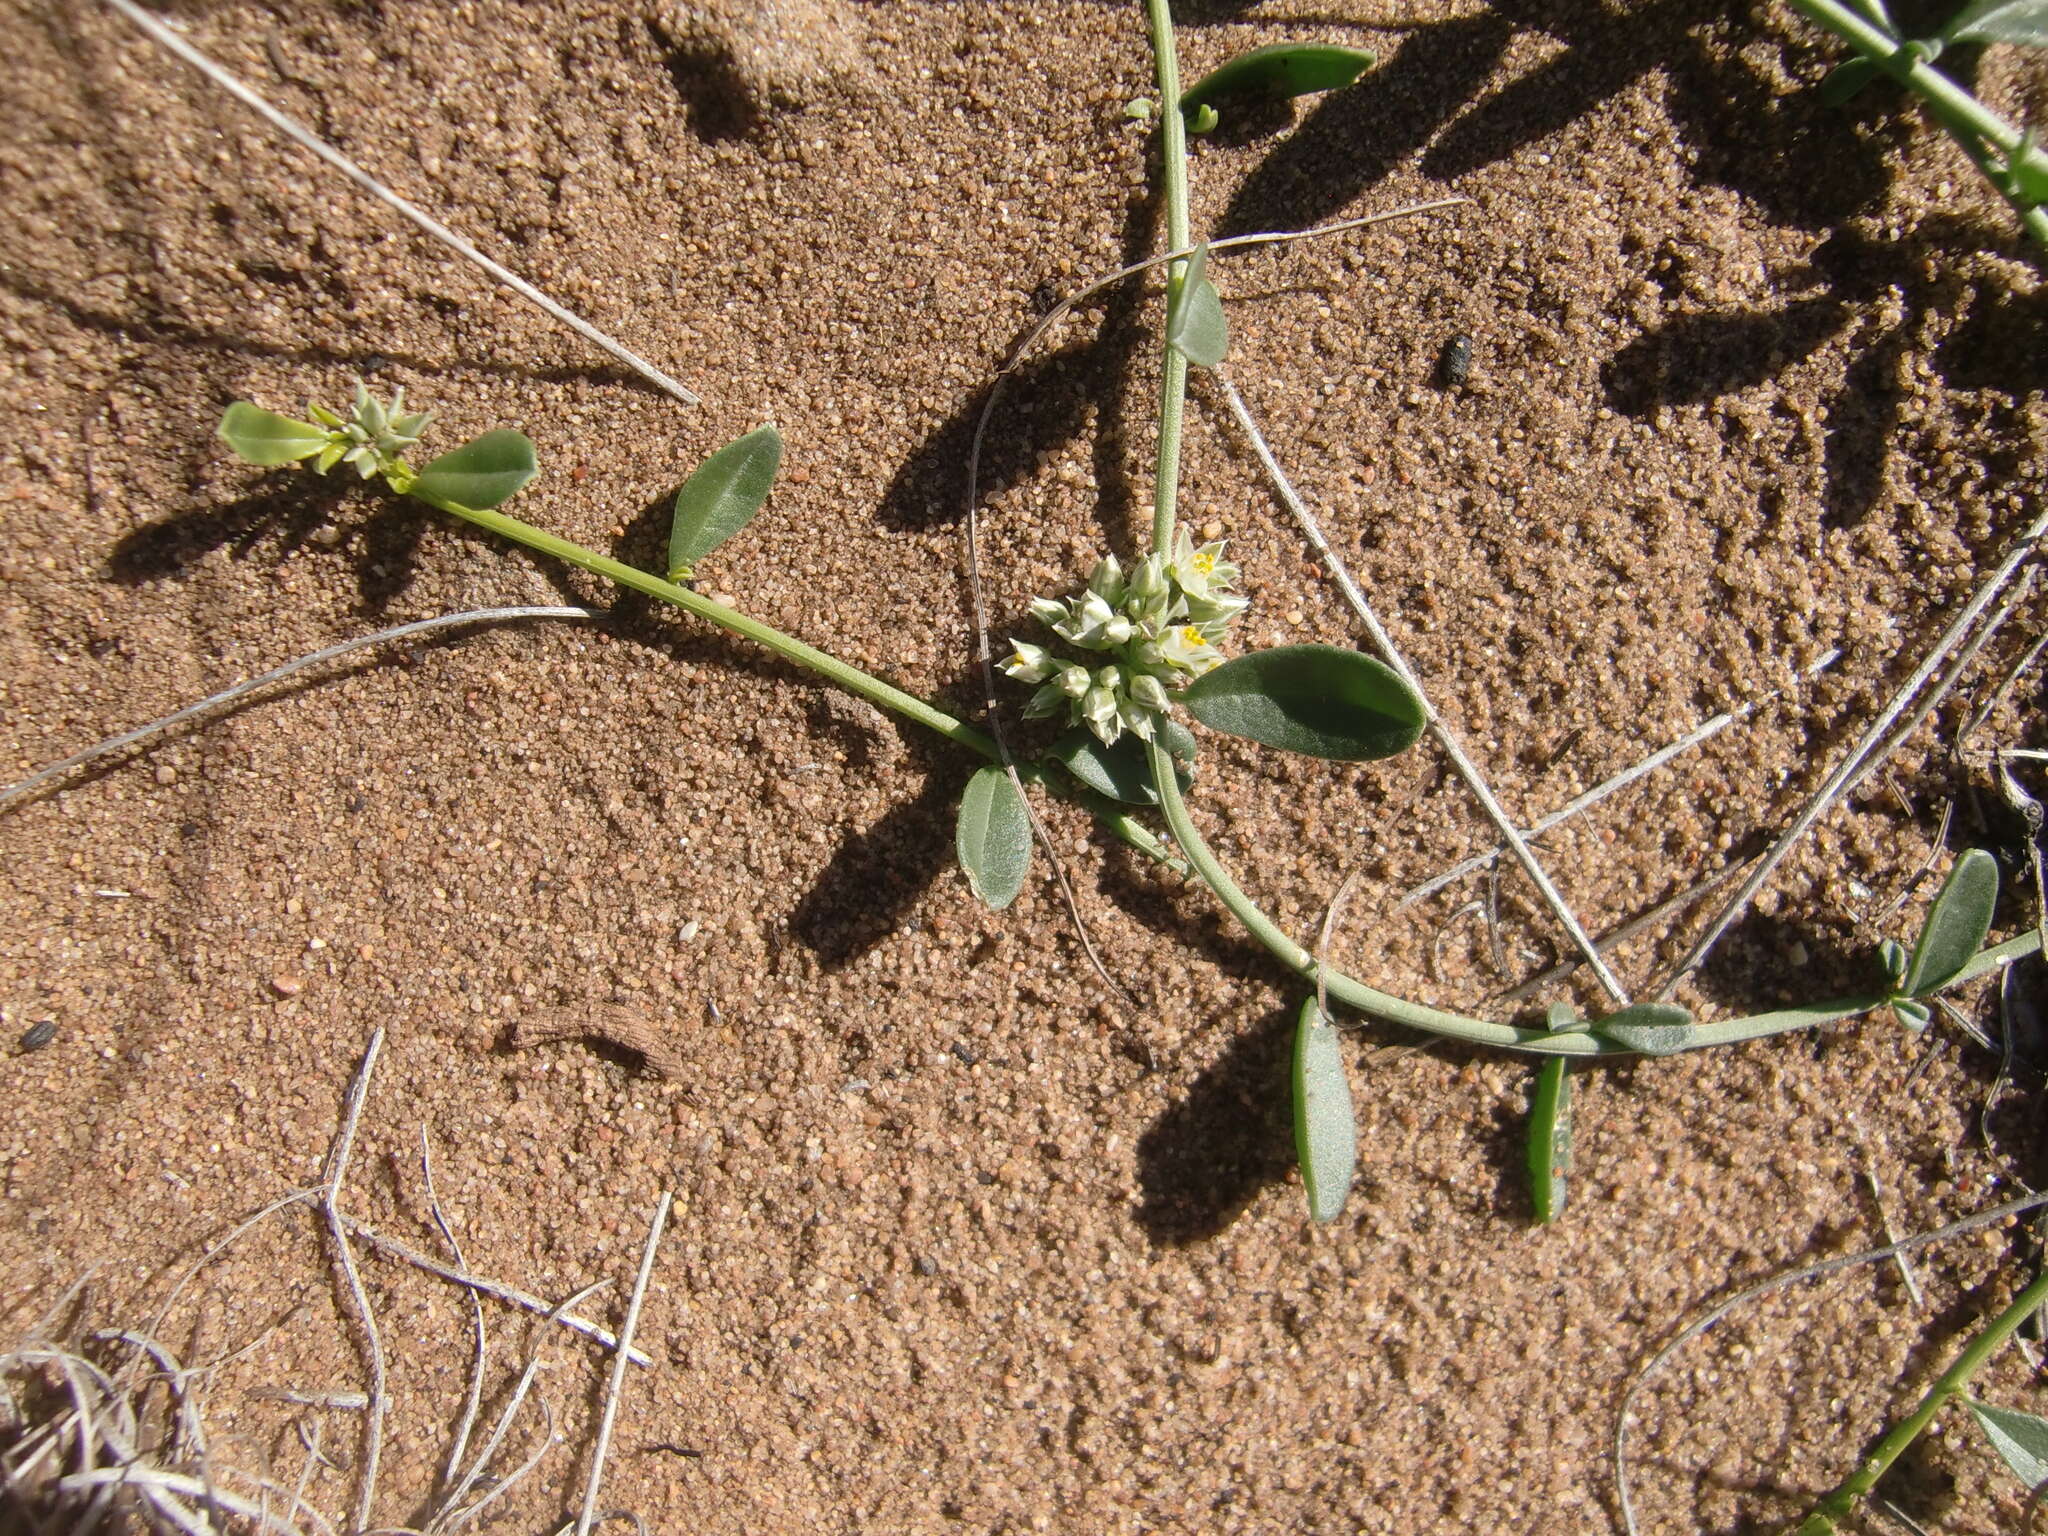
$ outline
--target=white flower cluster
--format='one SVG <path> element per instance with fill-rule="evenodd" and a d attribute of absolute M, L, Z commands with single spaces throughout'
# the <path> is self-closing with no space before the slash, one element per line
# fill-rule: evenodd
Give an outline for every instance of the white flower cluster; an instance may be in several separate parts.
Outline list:
<path fill-rule="evenodd" d="M 1066 713 L 1071 722 L 1085 724 L 1107 746 L 1127 729 L 1148 742 L 1171 703 L 1168 691 L 1216 667 L 1223 659 L 1214 647 L 1249 600 L 1229 590 L 1239 575 L 1238 567 L 1224 560 L 1221 541 L 1196 547 L 1184 529 L 1177 533 L 1171 558 L 1154 552 L 1126 574 L 1113 555 L 1098 563 L 1085 591 L 1071 600 L 1035 599 L 1032 613 L 1070 644 L 1088 651 L 1111 653 L 1113 661 L 1094 668 L 1065 662 L 1042 647 L 1019 641 L 1003 669 L 1013 678 L 1040 685 L 1026 707 L 1026 716 L 1043 717 Z"/>
<path fill-rule="evenodd" d="M 365 481 L 388 469 L 409 448 L 417 444 L 432 413 L 403 413 L 403 387 L 398 388 L 388 405 L 372 397 L 360 381 L 355 385 L 351 417 L 345 419 L 324 406 L 313 404 L 308 408 L 318 423 L 330 430 L 330 442 L 319 452 L 314 468 L 323 475 L 338 463 L 349 463 Z"/>

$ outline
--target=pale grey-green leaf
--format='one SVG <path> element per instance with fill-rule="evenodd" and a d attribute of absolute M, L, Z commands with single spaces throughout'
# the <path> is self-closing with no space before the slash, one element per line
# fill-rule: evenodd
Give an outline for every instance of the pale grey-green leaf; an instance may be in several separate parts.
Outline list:
<path fill-rule="evenodd" d="M 2021 1483 L 2031 1490 L 2048 1481 L 2048 1420 L 2022 1411 L 2004 1408 L 1965 1398 L 1971 1413 L 1993 1448 Z"/>
<path fill-rule="evenodd" d="M 1675 1054 L 1688 1048 L 1696 1032 L 1690 1012 L 1680 1007 L 1668 1004 L 1644 1003 L 1620 1010 L 1595 1022 L 1593 1031 L 1645 1055 L 1658 1056 Z"/>
<path fill-rule="evenodd" d="M 1197 366 L 1212 368 L 1220 364 L 1227 352 L 1229 334 L 1219 295 L 1206 274 L 1208 247 L 1206 243 L 1195 250 L 1187 261 L 1181 287 L 1168 316 L 1167 341 Z"/>
<path fill-rule="evenodd" d="M 497 506 L 528 483 L 537 471 L 533 444 L 522 434 L 505 428 L 486 433 L 428 463 L 419 473 L 409 491 L 428 502 L 443 501 L 474 509 L 487 509 Z"/>
<path fill-rule="evenodd" d="M 970 780 L 963 797 L 956 828 L 956 853 L 976 895 L 992 909 L 1000 910 L 1012 904 L 1022 887 L 1030 860 L 1032 836 L 1027 808 L 1005 768 L 992 764 L 979 770 Z"/>
<path fill-rule="evenodd" d="M 1189 713 L 1206 726 L 1283 749 L 1333 760 L 1372 760 L 1393 755 L 1412 745 L 1424 728 L 1426 716 L 1421 699 L 1400 676 L 1376 660 L 1353 650 L 1321 645 L 1299 645 L 1256 651 L 1231 659 L 1197 679 L 1180 696 Z"/>
<path fill-rule="evenodd" d="M 1356 1161 L 1356 1127 L 1352 1098 L 1336 1029 L 1325 1019 L 1314 995 L 1305 1000 L 1298 1017 L 1292 1072 L 1296 1145 L 1310 1216 L 1319 1224 L 1334 1220 L 1341 1211 L 1354 1177 Z"/>
<path fill-rule="evenodd" d="M 1923 997 L 1947 985 L 1982 948 L 1996 907 L 1999 882 L 1997 860 L 1985 850 L 1970 849 L 1959 858 L 1932 905 L 1899 989 L 1909 997 Z"/>
<path fill-rule="evenodd" d="M 1967 6 L 1942 29 L 1942 36 L 1951 42 L 1972 41 L 2011 43 L 2039 47 L 2048 46 L 2048 0 L 1979 0 Z"/>

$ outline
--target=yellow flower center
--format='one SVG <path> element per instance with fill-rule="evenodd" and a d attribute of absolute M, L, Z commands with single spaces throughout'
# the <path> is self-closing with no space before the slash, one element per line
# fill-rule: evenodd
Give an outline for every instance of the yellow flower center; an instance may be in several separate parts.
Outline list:
<path fill-rule="evenodd" d="M 1197 627 L 1191 626 L 1183 626 L 1180 633 L 1184 643 L 1191 647 L 1199 647 L 1207 644 Z"/>
<path fill-rule="evenodd" d="M 1198 553 L 1193 557 L 1192 564 L 1196 574 L 1206 577 L 1212 575 L 1217 564 L 1215 555 L 1205 553 Z"/>

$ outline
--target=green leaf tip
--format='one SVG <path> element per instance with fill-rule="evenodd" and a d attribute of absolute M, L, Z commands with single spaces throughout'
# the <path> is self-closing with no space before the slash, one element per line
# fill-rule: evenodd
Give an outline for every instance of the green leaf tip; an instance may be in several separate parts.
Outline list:
<path fill-rule="evenodd" d="M 331 432 L 315 424 L 289 418 L 261 408 L 248 401 L 237 400 L 226 409 L 216 433 L 238 456 L 255 465 L 272 467 L 313 457 L 330 443 Z"/>
<path fill-rule="evenodd" d="M 1220 365 L 1228 350 L 1228 329 L 1219 294 L 1206 275 L 1209 246 L 1205 242 L 1188 257 L 1180 286 L 1170 306 L 1166 340 L 1196 366 L 1211 368 Z"/>
<path fill-rule="evenodd" d="M 1943 989 L 1964 969 L 1982 947 L 1989 930 L 1997 901 L 1999 881 L 1996 858 L 1983 849 L 1972 849 L 1962 853 L 1933 902 L 1898 990 L 1908 998 L 1921 998 Z"/>
<path fill-rule="evenodd" d="M 1252 652 L 1221 664 L 1192 683 L 1180 696 L 1191 714 L 1205 726 L 1268 745 L 1330 760 L 1361 761 L 1390 757 L 1413 745 L 1425 727 L 1426 713 L 1419 695 L 1391 668 L 1357 651 L 1311 643 Z"/>
<path fill-rule="evenodd" d="M 970 780 L 962 800 L 956 827 L 956 854 L 976 896 L 994 911 L 1007 908 L 1020 893 L 1030 862 L 1032 838 L 1028 810 L 1007 770 L 997 764 L 979 769 Z"/>
<path fill-rule="evenodd" d="M 784 443 L 774 425 L 765 425 L 712 453 L 686 481 L 675 498 L 666 574 L 671 581 L 687 579 L 701 560 L 744 527 L 764 504 L 779 468 Z"/>
<path fill-rule="evenodd" d="M 1341 1212 L 1354 1178 L 1356 1162 L 1356 1124 L 1349 1082 L 1342 1059 L 1338 1031 L 1324 1018 L 1316 996 L 1307 998 L 1299 1011 L 1292 1063 L 1293 1108 L 1296 1147 L 1310 1216 L 1318 1224 L 1332 1222 Z"/>
<path fill-rule="evenodd" d="M 1964 1401 L 1983 1434 L 2008 1468 L 2030 1491 L 2048 1480 L 2048 1420 L 2021 1411 L 1999 1407 L 1966 1397 Z"/>
<path fill-rule="evenodd" d="M 1336 45 L 1308 43 L 1277 43 L 1252 49 L 1201 78 L 1179 98 L 1182 112 L 1235 99 L 1284 99 L 1345 87 L 1374 66 L 1377 57 L 1371 52 Z"/>
<path fill-rule="evenodd" d="M 526 485 L 537 473 L 534 445 L 522 433 L 508 429 L 498 429 L 485 433 L 423 466 L 407 492 L 431 503 L 438 501 L 478 510 L 494 508 Z"/>
<path fill-rule="evenodd" d="M 2048 47 L 2048 0 L 1978 0 L 1963 9 L 1942 28 L 1941 37 L 1950 42 L 1978 41 Z"/>
<path fill-rule="evenodd" d="M 1553 1223 L 1563 1212 L 1567 1197 L 1567 1179 L 1571 1162 L 1571 1083 L 1568 1058 L 1555 1056 L 1546 1059 L 1538 1070 L 1531 1108 L 1526 1152 L 1533 1207 L 1539 1224 Z"/>

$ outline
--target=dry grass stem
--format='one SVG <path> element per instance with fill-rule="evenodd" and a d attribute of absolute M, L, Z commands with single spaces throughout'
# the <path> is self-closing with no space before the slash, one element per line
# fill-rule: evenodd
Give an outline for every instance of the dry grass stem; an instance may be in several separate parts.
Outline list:
<path fill-rule="evenodd" d="M 1523 829 L 1523 836 L 1531 840 L 1578 815 L 1720 733 L 1730 725 L 1746 719 L 1782 695 L 1776 690 L 1735 709 L 1713 716 L 1692 731 L 1600 783 Z M 1495 864 L 1508 849 L 1500 846 L 1470 857 L 1407 891 L 1393 909 L 1396 913 L 1474 872 Z M 1809 680 L 1832 666 L 1842 653 L 1839 649 L 1830 649 L 1802 675 Z"/>
<path fill-rule="evenodd" d="M 1864 1264 L 1877 1262 L 2004 1221 L 2010 1217 L 2048 1204 L 2048 1193 L 2012 1200 L 1944 1226 L 1878 1247 L 1788 1270 L 1743 1289 L 1689 1323 L 1652 1356 L 1624 1390 L 1617 1414 L 1610 1450 L 1617 1499 L 1627 1536 L 1636 1536 L 1637 1529 L 1627 1475 L 1627 1432 L 1634 1399 L 1680 1349 L 1712 1328 L 1729 1313 L 1748 1302 L 1804 1280 L 1818 1278 Z"/>
<path fill-rule="evenodd" d="M 1415 674 L 1282 469 L 1236 388 L 1219 369 L 1213 375 L 1230 409 L 1281 498 L 1327 566 L 1384 660 L 1398 672 L 1422 701 L 1429 730 L 1478 801 L 1482 809 L 1614 1002 L 1625 1007 L 1630 1002 L 1627 992 L 1601 956 L 1593 940 L 1555 886 L 1530 847 L 1454 734 L 1445 727 Z"/>
<path fill-rule="evenodd" d="M 1737 859 L 1704 879 L 1656 904 L 1636 917 L 1609 930 L 1598 938 L 1597 945 L 1603 953 L 1610 952 L 1646 932 L 1651 931 L 1734 881 L 1748 865 L 1749 857 Z M 1507 1001 L 1519 1001 L 1531 996 L 1546 986 L 1571 974 L 1583 962 L 1575 957 L 1562 961 L 1502 994 Z"/>
<path fill-rule="evenodd" d="M 400 1240 L 377 1231 L 357 1218 L 345 1215 L 341 1218 L 350 1231 L 371 1247 L 433 1275 L 493 1297 L 542 1316 L 584 1336 L 609 1349 L 618 1349 L 619 1339 L 601 1325 L 565 1310 L 517 1287 L 445 1265 Z M 640 1366 L 651 1367 L 654 1361 L 641 1350 L 627 1350 L 627 1357 Z"/>
<path fill-rule="evenodd" d="M 478 250 L 475 246 L 390 189 L 294 119 L 286 115 L 132 0 L 106 0 L 107 4 L 149 36 L 151 40 L 204 75 L 214 85 L 236 98 L 297 144 L 305 148 L 432 237 L 553 318 L 684 404 L 699 405 L 699 397 L 668 375 Z"/>
<path fill-rule="evenodd" d="M 444 628 L 529 618 L 596 619 L 603 615 L 584 608 L 552 606 L 516 606 L 464 611 L 410 622 L 346 640 L 300 657 L 190 704 L 168 715 L 88 747 L 38 771 L 26 779 L 0 790 L 0 812 L 6 809 L 69 771 L 138 743 L 182 723 L 196 719 L 311 666 L 368 647 Z"/>
<path fill-rule="evenodd" d="M 361 1329 L 368 1377 L 368 1405 L 363 1424 L 356 1498 L 350 1526 L 357 1531 L 367 1527 L 374 1498 L 388 1401 L 382 1340 L 360 1275 L 338 1200 L 346 1175 L 370 1080 L 385 1034 L 380 1027 L 372 1035 L 347 1094 L 341 1123 L 328 1155 L 321 1206 Z"/>
<path fill-rule="evenodd" d="M 615 1352 L 580 1515 L 576 1525 L 577 1536 L 587 1536 L 594 1520 L 601 1479 L 620 1400 L 626 1364 L 624 1349 L 630 1347 L 673 1196 L 666 1190 L 661 1194 L 651 1221 L 635 1282 L 620 1329 L 621 1349 Z"/>
<path fill-rule="evenodd" d="M 442 1476 L 443 1486 L 453 1484 L 480 1406 L 487 1351 L 485 1320 L 481 1300 L 476 1289 L 466 1287 L 472 1310 L 474 1348 L 471 1371 L 462 1414 L 451 1441 Z M 431 1147 L 425 1126 L 419 1126 L 422 1171 L 431 1217 L 453 1256 L 457 1269 L 467 1273 L 468 1267 L 458 1240 L 440 1205 L 434 1183 Z"/>
<path fill-rule="evenodd" d="M 1916 697 L 2034 550 L 2048 528 L 2048 514 L 2041 516 L 2017 540 L 2014 547 L 1970 599 L 1918 665 L 1796 815 L 1783 834 L 1653 995 L 1667 997 L 1683 978 L 1702 963 L 1725 932 L 1741 917 L 1757 894 L 1807 830 L 1870 769 L 1913 730 L 1955 680 L 1960 666 L 1951 670 L 1943 685 L 1929 691 L 1923 707 L 1909 715 Z M 1964 654 L 1965 663 L 1989 636 L 1984 632 Z"/>

